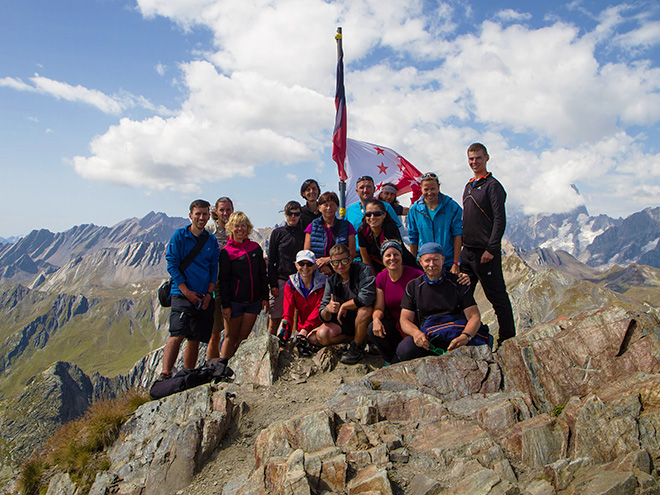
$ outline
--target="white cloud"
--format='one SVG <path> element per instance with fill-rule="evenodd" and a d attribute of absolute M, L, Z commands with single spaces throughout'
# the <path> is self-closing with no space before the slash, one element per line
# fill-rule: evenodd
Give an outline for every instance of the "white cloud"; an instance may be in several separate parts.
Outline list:
<path fill-rule="evenodd" d="M 334 33 L 337 25 L 343 25 L 346 52 L 349 132 L 352 137 L 393 147 L 422 170 L 440 171 L 444 190 L 458 196 L 468 175 L 464 148 L 474 140 L 488 144 L 497 176 L 507 185 L 510 203 L 530 213 L 564 211 L 588 201 L 604 205 L 606 196 L 618 197 L 628 188 L 646 204 L 658 203 L 658 156 L 645 151 L 647 144 L 626 126 L 657 126 L 660 119 L 660 70 L 648 61 L 627 58 L 613 59 L 603 56 L 620 46 L 642 49 L 658 42 L 656 21 L 635 18 L 631 5 L 611 6 L 593 17 L 596 27 L 589 31 L 556 19 L 539 28 L 520 24 L 532 20 L 529 14 L 506 9 L 464 34 L 456 34 L 461 20 L 450 4 L 437 3 L 432 11 L 420 0 L 362 0 L 331 2 L 316 0 L 138 0 L 144 16 L 165 16 L 187 29 L 201 24 L 213 32 L 214 45 L 201 61 L 181 63 L 186 99 L 175 114 L 135 121 L 125 118 L 90 144 L 90 156 L 73 158 L 75 169 L 84 177 L 155 189 L 196 190 L 203 181 L 256 174 L 257 166 L 311 162 L 322 171 L 334 114 L 333 99 L 335 55 Z M 646 180 L 635 170 L 630 156 L 655 164 Z M 588 196 L 578 196 L 571 184 L 583 182 L 593 187 Z M 23 81 L 5 78 L 0 83 L 20 90 Z M 287 180 L 295 180 L 296 174 L 283 174 Z"/>
<path fill-rule="evenodd" d="M 25 83 L 21 80 L 17 78 L 8 77 L 0 78 L 0 87 L 6 87 L 20 91 L 35 91 L 35 88 Z"/>
<path fill-rule="evenodd" d="M 57 99 L 86 104 L 92 106 L 105 113 L 118 115 L 129 108 L 137 106 L 156 111 L 161 114 L 171 113 L 166 109 L 161 107 L 156 107 L 143 97 L 124 92 L 118 95 L 110 96 L 96 89 L 90 89 L 80 85 L 74 86 L 64 82 L 58 81 L 35 74 L 30 80 L 32 84 L 25 83 L 20 78 L 6 77 L 0 79 L 0 87 L 4 86 L 15 90 L 42 94 L 51 96 Z"/>
<path fill-rule="evenodd" d="M 326 108 L 332 105 L 331 100 L 305 88 L 293 87 L 265 79 L 254 73 L 234 73 L 231 78 L 220 75 L 209 62 L 193 62 L 183 67 L 186 84 L 190 91 L 190 96 L 176 116 L 166 119 L 155 117 L 138 122 L 128 119 L 123 119 L 102 136 L 95 138 L 90 145 L 91 157 L 76 156 L 73 161 L 76 171 L 86 178 L 157 189 L 174 189 L 188 192 L 197 191 L 202 182 L 236 176 L 252 176 L 256 166 L 273 161 L 285 164 L 315 159 L 322 146 L 319 133 Z"/>
<path fill-rule="evenodd" d="M 161 76 L 165 76 L 164 75 L 167 70 L 167 66 L 161 63 L 158 63 L 155 67 L 156 72 Z"/>
<path fill-rule="evenodd" d="M 639 28 L 622 34 L 616 37 L 616 41 L 624 47 L 628 49 L 647 48 L 660 44 L 660 21 L 650 21 L 642 24 Z"/>
<path fill-rule="evenodd" d="M 498 12 L 495 16 L 495 18 L 503 22 L 519 22 L 528 20 L 532 18 L 531 14 L 527 13 L 521 13 L 516 11 L 512 9 L 505 9 Z"/>

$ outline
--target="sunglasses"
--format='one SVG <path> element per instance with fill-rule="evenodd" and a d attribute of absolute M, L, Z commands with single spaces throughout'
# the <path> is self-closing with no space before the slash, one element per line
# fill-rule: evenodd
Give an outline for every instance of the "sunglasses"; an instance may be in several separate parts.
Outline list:
<path fill-rule="evenodd" d="M 380 211 L 365 212 L 364 215 L 365 217 L 369 217 L 374 216 L 379 217 L 385 214 L 385 213 L 386 212 L 378 210 Z"/>
<path fill-rule="evenodd" d="M 341 264 L 343 266 L 345 266 L 349 264 L 350 262 L 350 258 L 343 258 L 339 260 L 331 260 L 330 263 L 333 267 L 337 267 Z"/>
<path fill-rule="evenodd" d="M 294 211 L 292 212 L 288 212 L 287 214 L 288 216 L 297 217 L 301 215 L 301 211 Z"/>
<path fill-rule="evenodd" d="M 357 179 L 356 184 L 357 184 L 365 180 L 368 180 L 372 182 L 373 183 L 374 181 L 372 177 L 367 175 L 363 176 L 362 176 Z"/>
<path fill-rule="evenodd" d="M 313 263 L 306 261 L 301 261 L 297 263 L 297 264 L 302 267 L 313 267 L 314 265 Z"/>
<path fill-rule="evenodd" d="M 429 179 L 433 179 L 438 180 L 438 175 L 432 172 L 427 172 L 422 175 L 420 179 L 421 181 Z"/>

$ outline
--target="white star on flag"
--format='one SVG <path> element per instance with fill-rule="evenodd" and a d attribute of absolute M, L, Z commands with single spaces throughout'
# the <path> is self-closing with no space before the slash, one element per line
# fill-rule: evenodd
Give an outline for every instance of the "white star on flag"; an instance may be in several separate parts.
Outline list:
<path fill-rule="evenodd" d="M 355 190 L 357 178 L 364 176 L 371 176 L 374 180 L 374 184 L 376 188 L 376 197 L 383 184 L 394 183 L 398 189 L 397 196 L 407 193 L 412 191 L 412 202 L 420 197 L 419 177 L 423 174 L 403 157 L 390 148 L 352 139 L 347 139 L 347 149 L 345 163 L 345 168 L 347 176 L 346 185 L 346 202 L 347 206 L 359 200 Z"/>

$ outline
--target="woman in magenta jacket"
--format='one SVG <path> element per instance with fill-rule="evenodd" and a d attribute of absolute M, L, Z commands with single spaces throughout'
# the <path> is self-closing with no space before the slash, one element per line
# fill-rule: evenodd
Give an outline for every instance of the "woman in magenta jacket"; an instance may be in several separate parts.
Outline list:
<path fill-rule="evenodd" d="M 229 235 L 227 245 L 220 251 L 220 260 L 219 281 L 224 318 L 229 321 L 221 351 L 221 358 L 231 358 L 235 353 L 240 343 L 248 337 L 253 327 L 259 312 L 263 309 L 267 312 L 269 308 L 266 268 L 263 252 L 259 244 L 249 239 L 253 226 L 247 216 L 240 210 L 231 215 L 225 227 Z"/>

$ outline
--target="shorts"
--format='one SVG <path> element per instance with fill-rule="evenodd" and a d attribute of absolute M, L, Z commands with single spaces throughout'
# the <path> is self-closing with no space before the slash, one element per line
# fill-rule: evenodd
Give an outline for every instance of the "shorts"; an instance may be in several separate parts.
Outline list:
<path fill-rule="evenodd" d="M 262 308 L 262 302 L 263 301 L 259 300 L 254 302 L 246 303 L 231 302 L 231 318 L 237 318 L 243 316 L 244 313 L 258 315 Z"/>
<path fill-rule="evenodd" d="M 337 319 L 337 315 L 333 314 L 332 318 L 329 323 L 333 323 L 341 327 L 341 334 L 344 335 L 351 336 L 351 337 L 355 335 L 355 323 L 357 315 L 357 310 L 349 310 L 342 318 L 341 324 Z"/>
<path fill-rule="evenodd" d="M 276 319 L 281 319 L 283 315 L 283 306 L 284 290 L 287 280 L 278 279 L 278 285 L 279 293 L 276 298 L 270 295 L 269 299 L 270 305 L 270 309 L 269 314 L 271 318 Z"/>
<path fill-rule="evenodd" d="M 206 310 L 198 309 L 185 297 L 181 295 L 172 295 L 172 302 L 170 318 L 170 335 L 177 337 L 183 336 L 190 341 L 195 341 L 207 343 L 209 342 L 213 326 L 215 306 L 213 298 Z"/>

